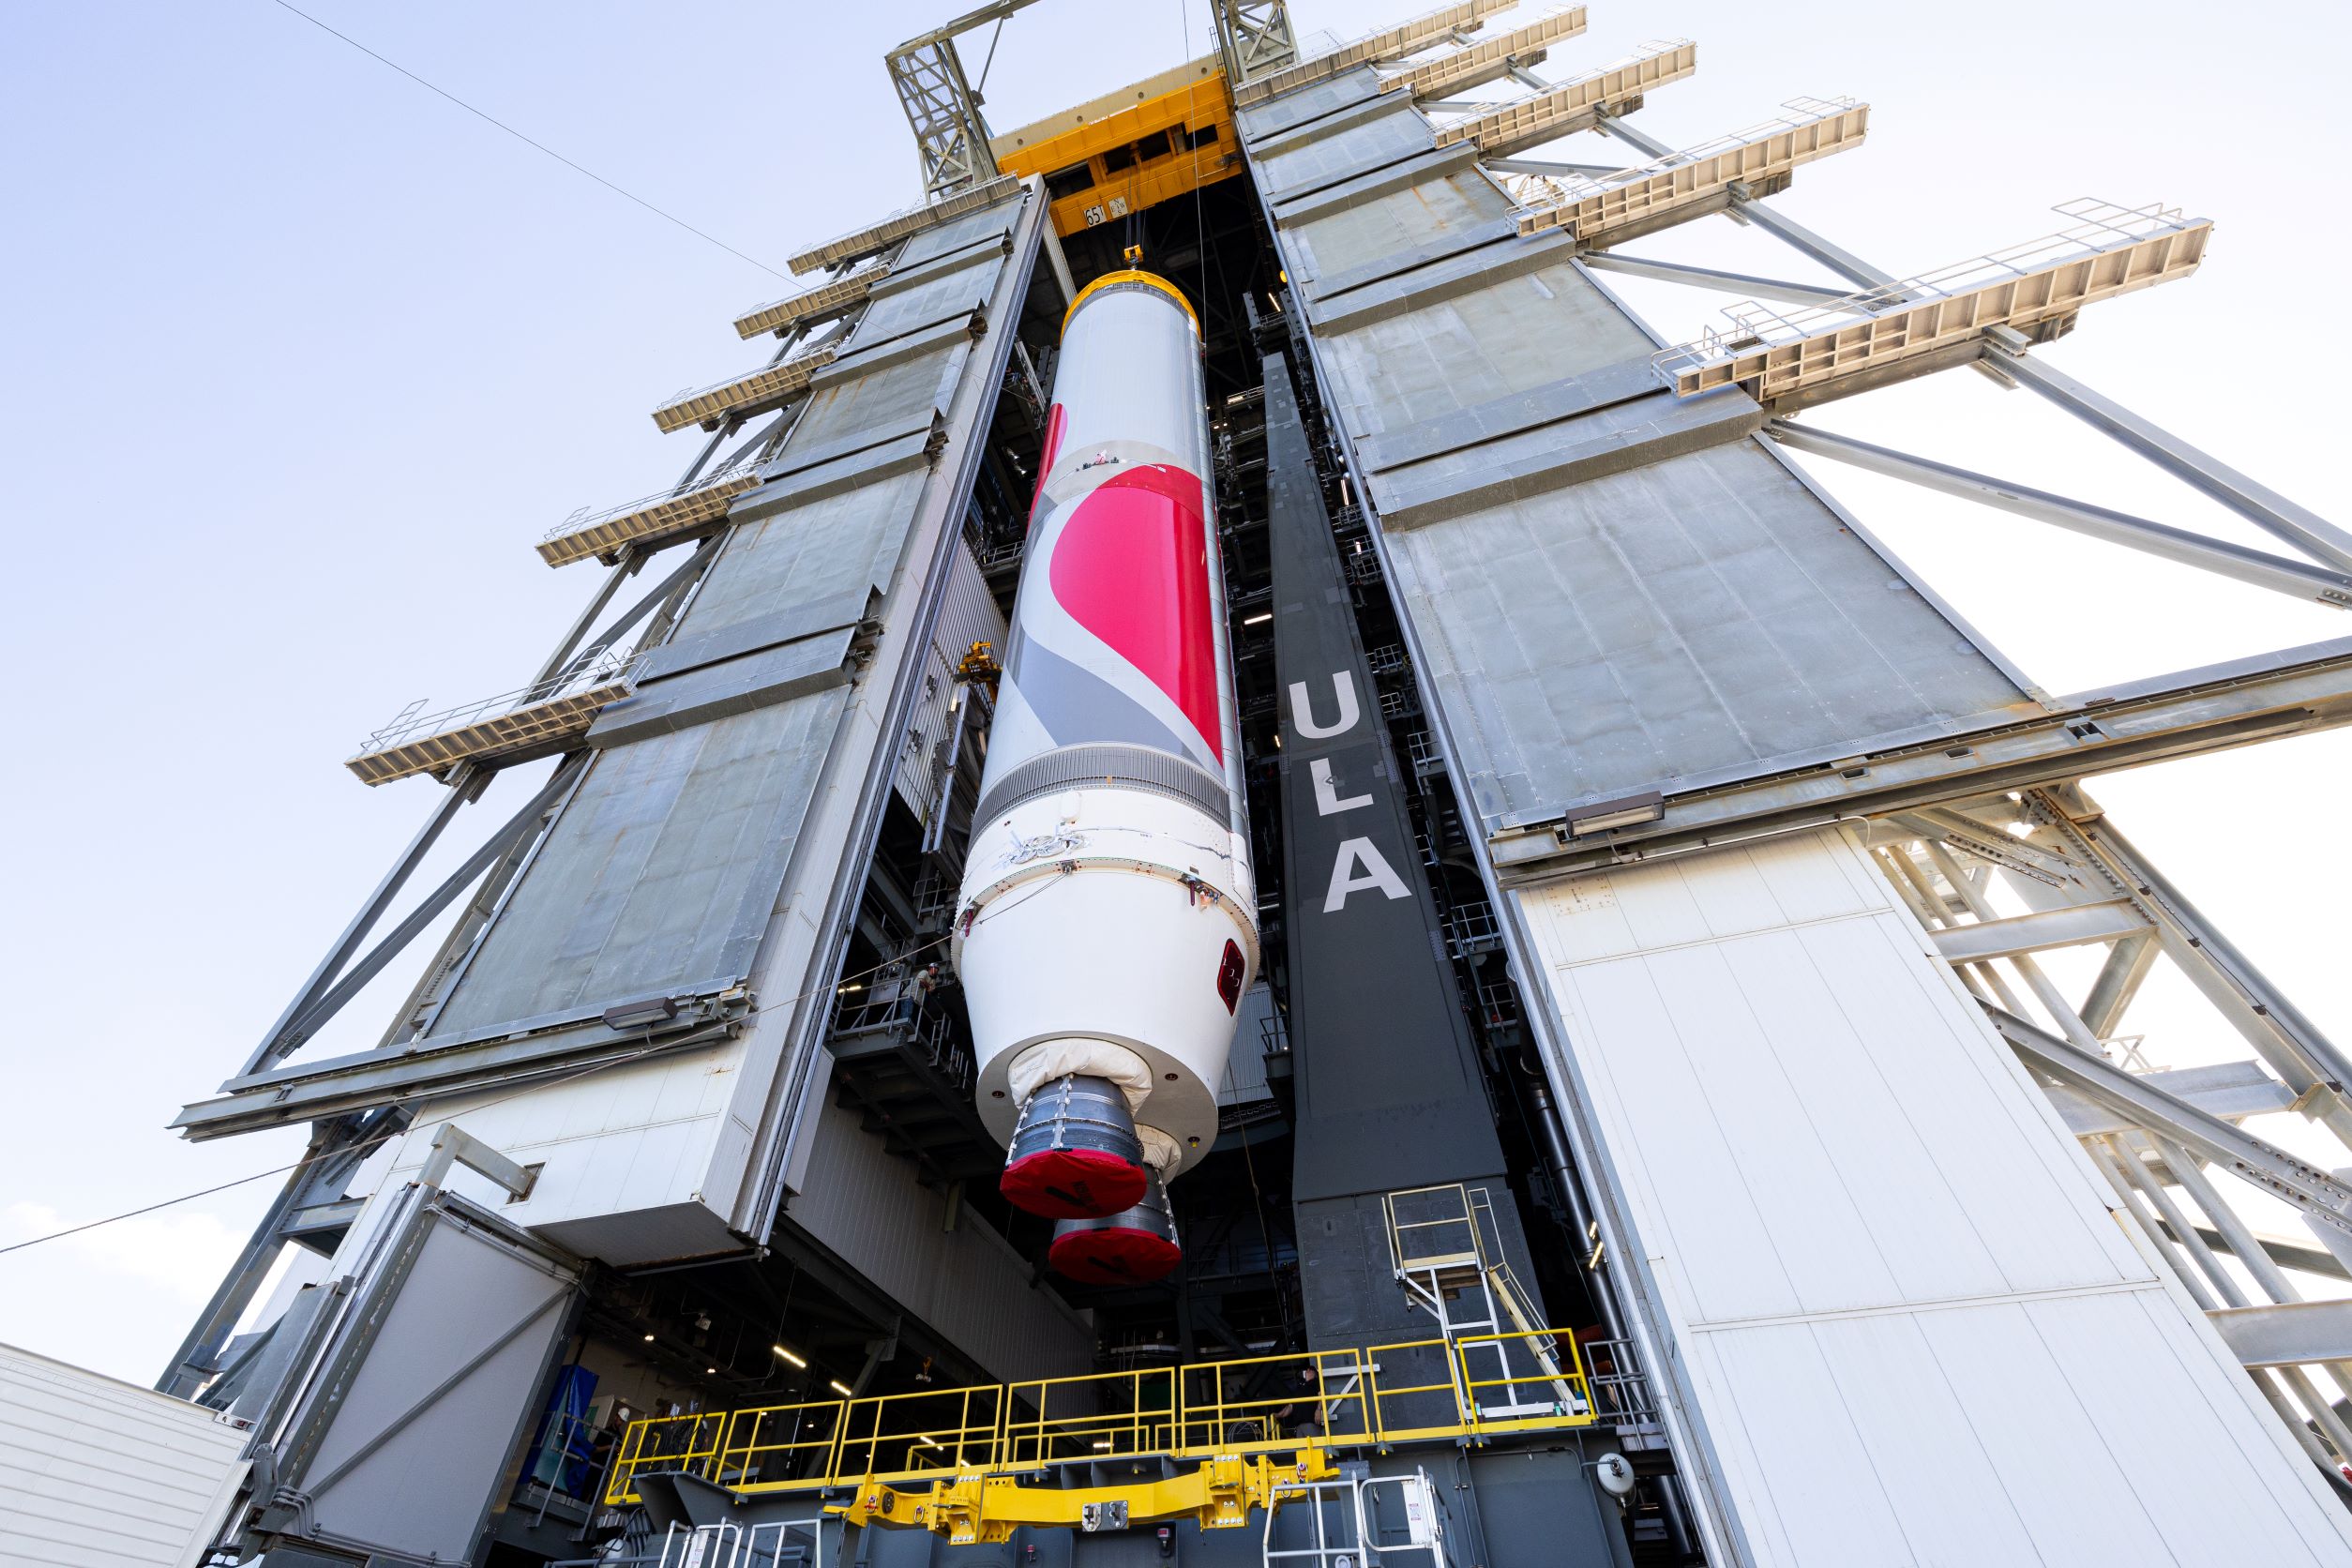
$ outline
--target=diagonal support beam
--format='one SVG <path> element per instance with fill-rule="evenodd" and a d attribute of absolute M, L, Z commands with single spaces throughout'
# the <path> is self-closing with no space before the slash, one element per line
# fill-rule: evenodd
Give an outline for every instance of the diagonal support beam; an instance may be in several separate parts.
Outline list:
<path fill-rule="evenodd" d="M 1731 212 L 1755 223 L 1830 270 L 1863 288 L 1884 287 L 1897 280 L 1890 274 L 1881 271 L 1744 192 L 1734 192 Z M 1672 147 L 1633 128 L 1621 115 L 1603 115 L 1595 128 L 1637 147 L 1654 158 L 1671 156 Z"/>
<path fill-rule="evenodd" d="M 1614 250 L 1587 252 L 1580 259 L 1584 265 L 1594 270 L 1611 271 L 1673 283 L 1713 289 L 1752 298 L 1762 298 L 1802 305 L 1824 305 L 1847 297 L 1850 291 L 1628 255 Z"/>
<path fill-rule="evenodd" d="M 2139 1126 L 2166 1137 L 2288 1204 L 2311 1223 L 2352 1238 L 2352 1186 L 2323 1169 L 2249 1135 L 2234 1125 L 1998 1007 L 1984 1008 L 1997 1030 L 2031 1065 L 2131 1118 Z"/>
<path fill-rule="evenodd" d="M 2006 377 L 2022 384 L 2184 482 L 2318 560 L 2352 571 L 2352 535 L 2046 364 L 2012 351 L 1990 362 Z"/>
<path fill-rule="evenodd" d="M 278 1031 L 240 1078 L 292 1054 L 368 985 L 408 944 L 517 841 L 538 826 L 540 819 L 580 777 L 587 761 L 580 757 L 559 766 L 544 787 L 331 988 Z"/>
<path fill-rule="evenodd" d="M 1767 424 L 1766 432 L 1785 446 L 2041 521 L 2170 561 L 2333 608 L 2352 608 L 2352 575 L 2314 565 L 1818 429 L 1778 418 Z"/>

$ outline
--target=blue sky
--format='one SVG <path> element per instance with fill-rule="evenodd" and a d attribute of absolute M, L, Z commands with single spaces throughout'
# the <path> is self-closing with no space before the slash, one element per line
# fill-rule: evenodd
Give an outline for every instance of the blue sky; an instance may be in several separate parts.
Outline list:
<path fill-rule="evenodd" d="M 294 1134 L 184 1146 L 163 1124 L 233 1069 L 432 802 L 427 782 L 367 791 L 339 767 L 358 738 L 416 696 L 450 704 L 520 685 L 593 588 L 580 567 L 550 573 L 529 546 L 567 513 L 661 489 L 692 455 L 646 416 L 667 393 L 753 364 L 730 318 L 792 287 L 556 165 L 267 1 L 0 5 L 1 458 L 11 573 L 0 979 L 9 1093 L 0 1104 L 0 1244 L 294 1159 Z M 1870 146 L 1804 172 L 1778 204 L 1895 273 L 1920 271 L 2061 227 L 2047 206 L 2083 194 L 2182 204 L 2221 222 L 2203 275 L 2093 310 L 2049 358 L 2342 523 L 2352 520 L 2325 365 L 2347 219 L 2312 176 L 2344 162 L 2342 8 L 2297 0 L 2238 8 L 2055 0 L 1988 24 L 1948 10 L 1831 1 L 1778 9 L 1713 0 L 1595 0 L 1591 30 L 1542 68 L 1557 79 L 1664 35 L 1700 39 L 1700 76 L 1655 94 L 1641 124 L 1678 145 L 1754 123 L 1793 95 L 1855 93 L 1876 106 Z M 946 5 L 315 4 L 305 8 L 430 80 L 768 264 L 916 197 L 913 153 L 880 65 L 893 42 L 944 19 Z M 1831 468 L 1829 482 L 2028 671 L 2058 690 L 2352 632 L 2352 620 Z M 2096 787 L 2131 832 L 2340 1038 L 2352 1033 L 2337 883 L 2352 855 L 2329 832 L 2352 739 L 2330 735 L 2151 771 Z M 0 1337 L 143 1381 L 153 1377 L 272 1188 L 265 1183 L 0 1260 Z M 1823 425 L 2253 543 L 2268 542 L 2033 401 L 1959 372 L 1824 412 Z M 1008 25 L 987 92 L 1000 129 L 1176 63 L 1209 48 L 1207 5 L 1046 3 Z M 1637 249 L 1710 264 L 1812 277 L 1763 235 L 1711 219 Z M 1673 336 L 1691 336 L 1723 300 L 1632 282 L 1622 292 Z M 1302 3 L 1301 25 L 1351 35 L 1422 8 Z M 342 1046 L 369 1044 L 397 1000 L 381 988 L 353 1008 Z M 1559 155 L 1595 162 L 1623 149 L 1586 137 Z"/>

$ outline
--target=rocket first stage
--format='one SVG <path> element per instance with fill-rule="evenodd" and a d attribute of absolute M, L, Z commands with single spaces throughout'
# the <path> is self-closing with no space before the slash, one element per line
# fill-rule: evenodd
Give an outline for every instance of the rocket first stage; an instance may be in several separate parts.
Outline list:
<path fill-rule="evenodd" d="M 1001 1187 L 1019 1208 L 1060 1220 L 1048 1259 L 1060 1272 L 1098 1283 L 1160 1278 L 1180 1259 L 1163 1184 L 1209 1152 L 1239 1000 L 1259 968 L 1259 941 L 1217 537 L 1206 481 L 1212 464 L 1198 320 L 1183 294 L 1159 277 L 1135 270 L 1108 274 L 1082 290 L 1066 316 L 1026 552 L 956 925 L 956 956 L 976 1043 L 978 1109 L 1009 1152 Z"/>

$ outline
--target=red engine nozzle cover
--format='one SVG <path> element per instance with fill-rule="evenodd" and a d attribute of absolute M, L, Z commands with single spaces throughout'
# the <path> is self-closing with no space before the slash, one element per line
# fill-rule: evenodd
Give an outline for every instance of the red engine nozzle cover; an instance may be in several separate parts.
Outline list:
<path fill-rule="evenodd" d="M 1048 1265 L 1065 1276 L 1083 1283 L 1106 1285 L 1150 1283 L 1168 1276 L 1183 1261 L 1179 1244 L 1152 1230 L 1123 1226 L 1107 1226 L 1070 1230 L 1057 1236 L 1048 1248 Z"/>
<path fill-rule="evenodd" d="M 1066 1148 L 1045 1150 L 1013 1158 L 1003 1169 L 999 1189 L 1017 1207 L 1044 1217 L 1059 1219 L 1106 1217 L 1133 1207 L 1146 1192 L 1146 1168 L 1108 1151 Z"/>

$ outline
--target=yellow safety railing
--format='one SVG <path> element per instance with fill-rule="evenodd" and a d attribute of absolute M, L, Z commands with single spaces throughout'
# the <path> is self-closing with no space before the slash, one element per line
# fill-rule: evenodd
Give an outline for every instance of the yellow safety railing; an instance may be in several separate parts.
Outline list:
<path fill-rule="evenodd" d="M 1591 1386 L 1574 1335 L 1562 1331 L 1533 1331 L 1193 1364 L 1189 1365 L 800 1403 L 641 1420 L 630 1425 L 614 1457 L 606 1502 L 637 1502 L 639 1475 L 681 1470 L 744 1493 L 925 1481 L 960 1473 L 1025 1471 L 1055 1464 L 1123 1457 L 1210 1458 L 1318 1446 L 1339 1449 L 1451 1440 L 1480 1441 L 1498 1435 L 1590 1425 L 1596 1420 Z"/>

